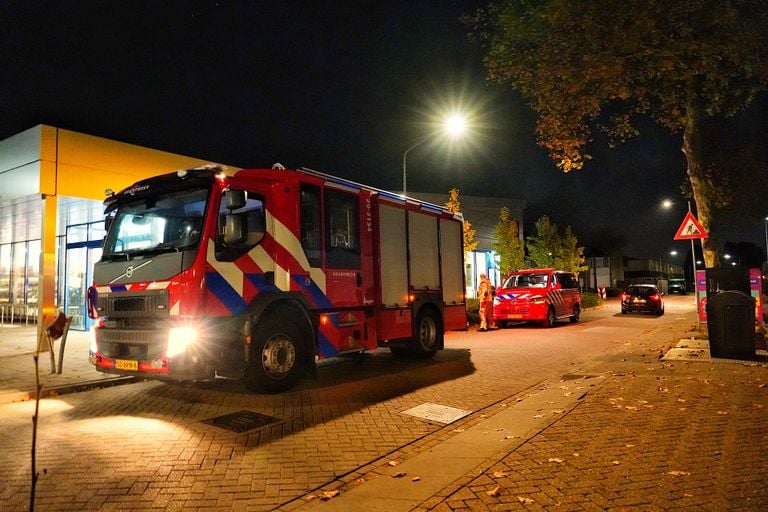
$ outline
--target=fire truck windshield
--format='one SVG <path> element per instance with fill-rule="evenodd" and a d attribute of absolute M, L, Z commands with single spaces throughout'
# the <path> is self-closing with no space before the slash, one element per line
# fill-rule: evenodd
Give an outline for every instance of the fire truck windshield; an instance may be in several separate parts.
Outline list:
<path fill-rule="evenodd" d="M 503 288 L 546 288 L 548 283 L 548 275 L 545 273 L 537 274 L 524 273 L 526 274 L 513 274 L 508 277 L 507 281 L 503 284 Z"/>
<path fill-rule="evenodd" d="M 196 248 L 201 238 L 205 211 L 209 193 L 208 189 L 198 188 L 159 193 L 155 193 L 151 196 L 125 200 L 119 204 L 108 232 L 103 249 L 102 260 L 129 259 L 134 256 L 186 250 Z"/>

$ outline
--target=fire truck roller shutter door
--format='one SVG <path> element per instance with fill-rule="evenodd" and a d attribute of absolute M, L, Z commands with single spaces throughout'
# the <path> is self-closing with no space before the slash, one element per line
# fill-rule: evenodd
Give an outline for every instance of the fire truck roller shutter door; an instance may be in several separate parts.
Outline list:
<path fill-rule="evenodd" d="M 311 323 L 298 321 L 304 316 L 297 306 L 286 302 L 271 304 L 259 317 L 252 330 L 250 361 L 244 377 L 245 386 L 253 392 L 266 393 L 275 393 L 287 390 L 296 385 L 306 372 L 308 354 L 311 350 Z"/>

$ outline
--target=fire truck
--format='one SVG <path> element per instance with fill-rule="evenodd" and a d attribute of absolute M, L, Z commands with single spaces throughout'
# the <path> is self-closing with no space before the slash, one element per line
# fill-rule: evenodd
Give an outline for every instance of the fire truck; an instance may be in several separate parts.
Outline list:
<path fill-rule="evenodd" d="M 233 174 L 220 167 L 195 168 L 145 179 L 104 200 L 107 231 L 101 259 L 94 267 L 94 282 L 88 293 L 88 314 L 95 319 L 89 350 L 90 362 L 101 372 L 165 380 L 209 380 L 217 377 L 242 378 L 250 391 L 272 393 L 291 389 L 305 374 L 313 374 L 319 359 L 388 347 L 395 356 L 430 357 L 443 347 L 444 331 L 467 328 L 463 266 L 462 217 L 448 209 L 308 169 L 289 170 L 276 163 L 272 168 L 241 170 Z"/>

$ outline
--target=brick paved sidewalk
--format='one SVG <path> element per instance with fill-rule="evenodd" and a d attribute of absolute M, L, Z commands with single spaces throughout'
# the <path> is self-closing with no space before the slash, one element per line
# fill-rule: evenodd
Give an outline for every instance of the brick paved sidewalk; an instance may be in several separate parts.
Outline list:
<path fill-rule="evenodd" d="M 503 449 L 451 483 L 410 509 L 422 512 L 534 510 L 768 510 L 768 487 L 765 482 L 768 458 L 768 363 L 723 360 L 705 361 L 664 361 L 645 353 L 653 343 L 636 350 L 628 350 L 623 357 L 599 364 L 589 370 L 595 375 L 584 398 L 510 448 Z M 341 494 L 325 502 L 317 502 L 320 492 L 305 497 L 305 504 L 283 510 L 341 511 L 365 509 L 371 511 L 379 510 L 373 497 L 389 487 L 394 498 L 403 485 L 422 486 L 423 477 L 411 481 L 411 473 L 394 480 L 400 469 L 381 464 L 353 482 L 326 487 Z M 441 464 L 421 465 L 439 473 Z M 563 390 L 570 381 L 562 381 Z"/>
<path fill-rule="evenodd" d="M 0 404 L 26 400 L 35 396 L 36 379 L 35 374 L 34 355 L 36 350 L 37 328 L 33 325 L 26 326 L 4 325 L 0 327 Z M 41 352 L 39 358 L 39 377 L 42 388 L 41 396 L 50 396 L 74 390 L 112 384 L 126 380 L 126 378 L 97 372 L 88 361 L 88 332 L 70 331 L 66 340 L 61 373 L 51 373 L 50 352 Z M 57 340 L 54 346 L 54 355 L 57 366 L 61 340 Z"/>

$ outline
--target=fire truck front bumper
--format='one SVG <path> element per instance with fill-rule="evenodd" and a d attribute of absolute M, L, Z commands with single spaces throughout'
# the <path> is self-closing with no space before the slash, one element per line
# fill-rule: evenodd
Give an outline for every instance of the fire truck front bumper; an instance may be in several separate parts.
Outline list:
<path fill-rule="evenodd" d="M 104 373 L 153 379 L 184 381 L 210 380 L 216 376 L 215 350 L 203 350 L 211 345 L 199 339 L 194 333 L 184 328 L 176 329 L 131 331 L 97 328 L 92 331 L 89 355 L 90 360 L 97 370 Z"/>

